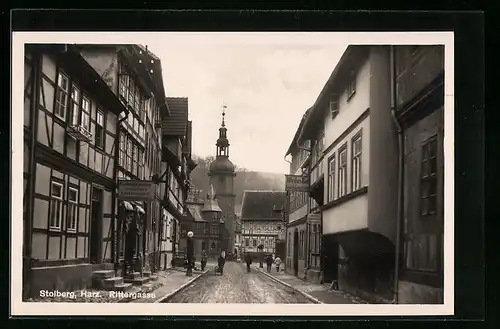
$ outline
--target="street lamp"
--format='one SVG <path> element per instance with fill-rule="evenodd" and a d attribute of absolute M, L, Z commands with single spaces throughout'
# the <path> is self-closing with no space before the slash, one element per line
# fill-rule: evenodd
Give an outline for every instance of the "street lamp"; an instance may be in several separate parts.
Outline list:
<path fill-rule="evenodd" d="M 221 253 L 223 249 L 224 251 L 224 245 L 223 241 L 224 235 L 223 237 L 224 228 L 224 224 L 225 222 L 223 217 L 222 216 L 219 220 L 219 237 L 220 251 Z"/>
<path fill-rule="evenodd" d="M 187 267 L 186 276 L 192 276 L 193 259 L 194 251 L 194 243 L 193 239 L 194 233 L 190 230 L 187 234 L 187 260 L 188 262 Z"/>

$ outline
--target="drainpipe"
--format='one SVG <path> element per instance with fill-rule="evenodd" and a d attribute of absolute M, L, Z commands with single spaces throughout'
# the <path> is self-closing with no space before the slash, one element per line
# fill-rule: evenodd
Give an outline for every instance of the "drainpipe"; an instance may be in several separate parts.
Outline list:
<path fill-rule="evenodd" d="M 118 211 L 117 215 L 118 217 L 118 227 L 117 229 L 114 219 L 113 222 L 113 228 L 112 232 L 114 236 L 113 237 L 113 241 L 117 240 L 116 246 L 112 245 L 114 249 L 113 255 L 115 259 L 115 276 L 117 276 L 118 269 L 119 265 L 119 253 L 122 223 L 123 219 L 119 217 L 122 212 Z M 118 166 L 119 155 L 120 149 L 121 127 L 121 123 L 128 118 L 128 111 L 125 111 L 125 116 L 117 121 L 115 129 L 117 133 L 116 138 L 116 144 L 114 158 L 114 165 L 113 180 L 117 186 Z M 117 200 L 116 193 L 116 187 L 115 189 L 115 197 L 112 198 L 112 208 L 113 214 L 116 210 L 116 204 Z M 117 235 L 117 230 L 119 231 Z"/>
<path fill-rule="evenodd" d="M 391 46 L 392 68 L 392 84 L 393 106 L 391 112 L 392 117 L 397 130 L 398 138 L 398 187 L 396 229 L 395 261 L 394 276 L 394 294 L 392 304 L 398 304 L 398 295 L 400 256 L 401 234 L 401 230 L 403 218 L 403 190 L 404 178 L 403 174 L 404 164 L 404 140 L 403 131 L 401 125 L 396 116 L 397 108 L 397 96 L 396 73 L 396 59 L 395 46 Z"/>

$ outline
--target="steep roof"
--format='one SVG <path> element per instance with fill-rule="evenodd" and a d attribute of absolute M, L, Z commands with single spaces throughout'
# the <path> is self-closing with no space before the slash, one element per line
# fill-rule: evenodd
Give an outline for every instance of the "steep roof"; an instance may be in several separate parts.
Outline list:
<path fill-rule="evenodd" d="M 188 97 L 168 97 L 166 98 L 170 112 L 170 116 L 166 116 L 162 117 L 162 134 L 166 136 L 180 136 L 178 137 L 186 136 L 188 124 Z"/>
<path fill-rule="evenodd" d="M 325 110 L 324 106 L 329 100 L 332 94 L 337 95 L 337 89 L 342 89 L 347 77 L 351 75 L 353 71 L 357 69 L 368 56 L 370 51 L 370 46 L 360 45 L 349 45 L 341 57 L 338 62 L 310 110 L 307 114 L 299 133 L 298 140 L 301 141 L 313 138 L 318 134 L 318 126 L 324 123 Z"/>
<path fill-rule="evenodd" d="M 186 204 L 187 208 L 191 214 L 195 222 L 206 222 L 203 217 L 202 213 L 202 209 L 203 205 L 197 204 Z"/>
<path fill-rule="evenodd" d="M 191 155 L 192 141 L 192 121 L 188 121 L 187 124 L 187 128 L 185 142 L 184 140 L 182 152 L 187 155 Z"/>
<path fill-rule="evenodd" d="M 282 220 L 282 215 L 280 210 L 284 208 L 286 197 L 286 192 L 282 191 L 265 191 L 261 190 L 253 191 L 245 190 L 243 195 L 241 219 L 242 221 L 249 220 Z"/>
<path fill-rule="evenodd" d="M 311 109 L 312 108 L 310 108 L 306 110 L 302 117 L 298 127 L 295 134 L 287 151 L 285 155 L 286 156 L 292 153 L 297 144 L 299 137 L 300 134 L 306 118 Z"/>

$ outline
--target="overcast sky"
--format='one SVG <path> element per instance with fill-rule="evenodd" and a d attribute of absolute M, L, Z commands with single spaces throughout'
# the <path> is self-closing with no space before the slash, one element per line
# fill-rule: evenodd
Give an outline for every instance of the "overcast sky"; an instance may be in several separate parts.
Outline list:
<path fill-rule="evenodd" d="M 167 96 L 189 97 L 189 116 L 193 123 L 193 153 L 198 156 L 215 155 L 215 144 L 221 122 L 222 103 L 227 104 L 226 121 L 230 143 L 230 158 L 237 166 L 257 171 L 287 173 L 290 165 L 284 161 L 284 155 L 294 135 L 303 113 L 316 99 L 347 45 L 343 40 L 335 42 L 331 35 L 310 39 L 304 34 L 298 34 L 291 37 L 246 35 L 238 33 L 231 35 L 213 35 L 200 39 L 200 37 L 187 37 L 180 39 L 176 36 L 165 35 L 146 46 L 159 57 L 162 63 L 164 84 Z"/>

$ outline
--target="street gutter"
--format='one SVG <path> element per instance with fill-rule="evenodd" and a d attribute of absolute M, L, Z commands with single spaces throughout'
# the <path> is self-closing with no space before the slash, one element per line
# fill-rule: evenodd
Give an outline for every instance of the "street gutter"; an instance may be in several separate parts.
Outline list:
<path fill-rule="evenodd" d="M 210 271 L 212 269 L 206 269 L 204 272 L 195 276 L 187 282 L 182 285 L 181 286 L 170 293 L 154 301 L 153 303 L 164 303 L 166 302 L 185 289 L 191 285 L 197 280 Z"/>
<path fill-rule="evenodd" d="M 258 271 L 269 278 L 278 283 L 292 289 L 293 290 L 299 293 L 304 297 L 310 301 L 316 304 L 325 304 L 325 303 L 312 296 L 297 288 L 296 288 L 285 282 L 276 278 L 270 274 L 269 274 L 265 272 L 259 268 Z"/>

